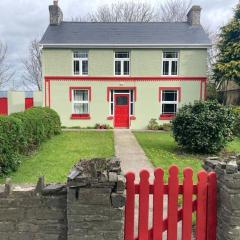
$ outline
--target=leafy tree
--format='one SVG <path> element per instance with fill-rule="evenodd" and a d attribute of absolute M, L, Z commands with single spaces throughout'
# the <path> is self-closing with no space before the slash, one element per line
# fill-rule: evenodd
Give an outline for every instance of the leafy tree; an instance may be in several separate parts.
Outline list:
<path fill-rule="evenodd" d="M 234 17 L 226 26 L 222 27 L 220 32 L 218 46 L 219 51 L 217 56 L 217 60 L 213 68 L 213 77 L 216 82 L 221 85 L 229 81 L 234 81 L 240 85 L 240 2 L 236 7 Z"/>

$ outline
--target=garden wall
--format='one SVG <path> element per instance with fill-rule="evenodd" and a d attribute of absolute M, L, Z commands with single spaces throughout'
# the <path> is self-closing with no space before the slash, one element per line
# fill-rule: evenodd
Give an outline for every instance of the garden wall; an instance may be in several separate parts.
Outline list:
<path fill-rule="evenodd" d="M 43 99 L 42 92 L 38 91 L 0 91 L 0 114 L 6 115 L 17 112 L 23 111 L 28 108 L 34 106 L 43 106 Z"/>
<path fill-rule="evenodd" d="M 1 240 L 76 240 L 94 239 L 102 240 L 123 239 L 123 208 L 125 201 L 124 195 L 125 185 L 124 179 L 120 174 L 120 162 L 115 159 L 95 159 L 86 161 L 83 160 L 73 168 L 70 174 L 66 185 L 57 184 L 45 185 L 43 178 L 40 178 L 36 187 L 14 187 L 8 182 L 0 194 L 0 232 Z"/>
<path fill-rule="evenodd" d="M 218 198 L 217 204 L 218 202 L 217 233 L 217 240 L 235 240 L 240 239 L 240 156 L 235 156 L 225 159 L 220 159 L 216 157 L 212 158 L 208 158 L 205 162 L 204 167 L 207 171 L 215 171 L 217 175 L 218 194 L 217 198 Z"/>

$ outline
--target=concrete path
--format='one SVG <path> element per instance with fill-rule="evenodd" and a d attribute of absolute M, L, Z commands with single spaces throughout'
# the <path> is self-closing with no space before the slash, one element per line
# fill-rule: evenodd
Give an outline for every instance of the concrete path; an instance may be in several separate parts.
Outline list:
<path fill-rule="evenodd" d="M 139 174 L 142 169 L 146 169 L 150 172 L 151 176 L 151 180 L 152 179 L 154 175 L 153 176 L 154 169 L 152 165 L 148 159 L 147 158 L 143 150 L 137 141 L 135 137 L 131 131 L 127 129 L 115 129 L 114 131 L 115 147 L 115 151 L 116 155 L 121 161 L 121 167 L 124 174 L 125 174 L 130 171 L 135 173 L 136 175 L 136 180 L 139 180 Z"/>
<path fill-rule="evenodd" d="M 135 173 L 136 178 L 135 182 L 139 182 L 139 172 L 143 169 L 147 169 L 150 173 L 150 183 L 152 183 L 154 176 L 154 168 L 151 163 L 146 156 L 143 150 L 137 141 L 135 137 L 131 131 L 126 129 L 114 129 L 115 150 L 116 156 L 120 159 L 121 163 L 121 167 L 124 175 L 125 174 L 130 171 Z M 137 195 L 135 198 L 135 237 L 137 236 L 138 226 L 138 211 L 139 203 Z M 153 227 L 152 226 L 152 213 L 153 211 L 152 196 L 150 196 L 149 201 L 149 228 Z M 164 200 L 164 219 L 167 215 L 167 198 L 165 195 Z M 178 240 L 182 239 L 181 238 L 181 221 L 178 225 Z M 167 239 L 166 231 L 163 235 L 163 240 Z"/>

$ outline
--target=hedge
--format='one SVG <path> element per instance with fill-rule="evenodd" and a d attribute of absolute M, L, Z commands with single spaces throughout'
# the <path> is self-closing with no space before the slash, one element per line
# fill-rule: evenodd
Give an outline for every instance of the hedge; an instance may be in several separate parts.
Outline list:
<path fill-rule="evenodd" d="M 21 163 L 22 155 L 28 155 L 34 151 L 39 147 L 41 143 L 52 137 L 54 135 L 61 133 L 61 126 L 60 119 L 57 113 L 53 110 L 48 108 L 34 107 L 23 112 L 15 113 L 8 116 L 0 116 L 0 175 L 4 175 L 16 170 L 20 163 Z"/>

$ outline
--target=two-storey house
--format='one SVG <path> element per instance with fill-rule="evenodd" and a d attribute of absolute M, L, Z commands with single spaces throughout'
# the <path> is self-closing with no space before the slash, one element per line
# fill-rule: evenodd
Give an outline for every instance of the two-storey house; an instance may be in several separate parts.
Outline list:
<path fill-rule="evenodd" d="M 41 41 L 44 90 L 44 103 L 58 112 L 64 126 L 92 126 L 98 123 L 105 123 L 117 128 L 145 129 L 151 118 L 158 119 L 160 123 L 165 123 L 172 119 L 183 104 L 192 103 L 196 100 L 204 100 L 206 94 L 207 52 L 210 42 L 200 23 L 200 17 L 201 7 L 193 6 L 187 16 L 187 22 L 180 22 L 170 23 L 166 22 L 132 23 L 69 22 L 63 21 L 63 15 L 56 0 L 53 5 L 49 6 L 50 14 L 50 23 Z"/>

